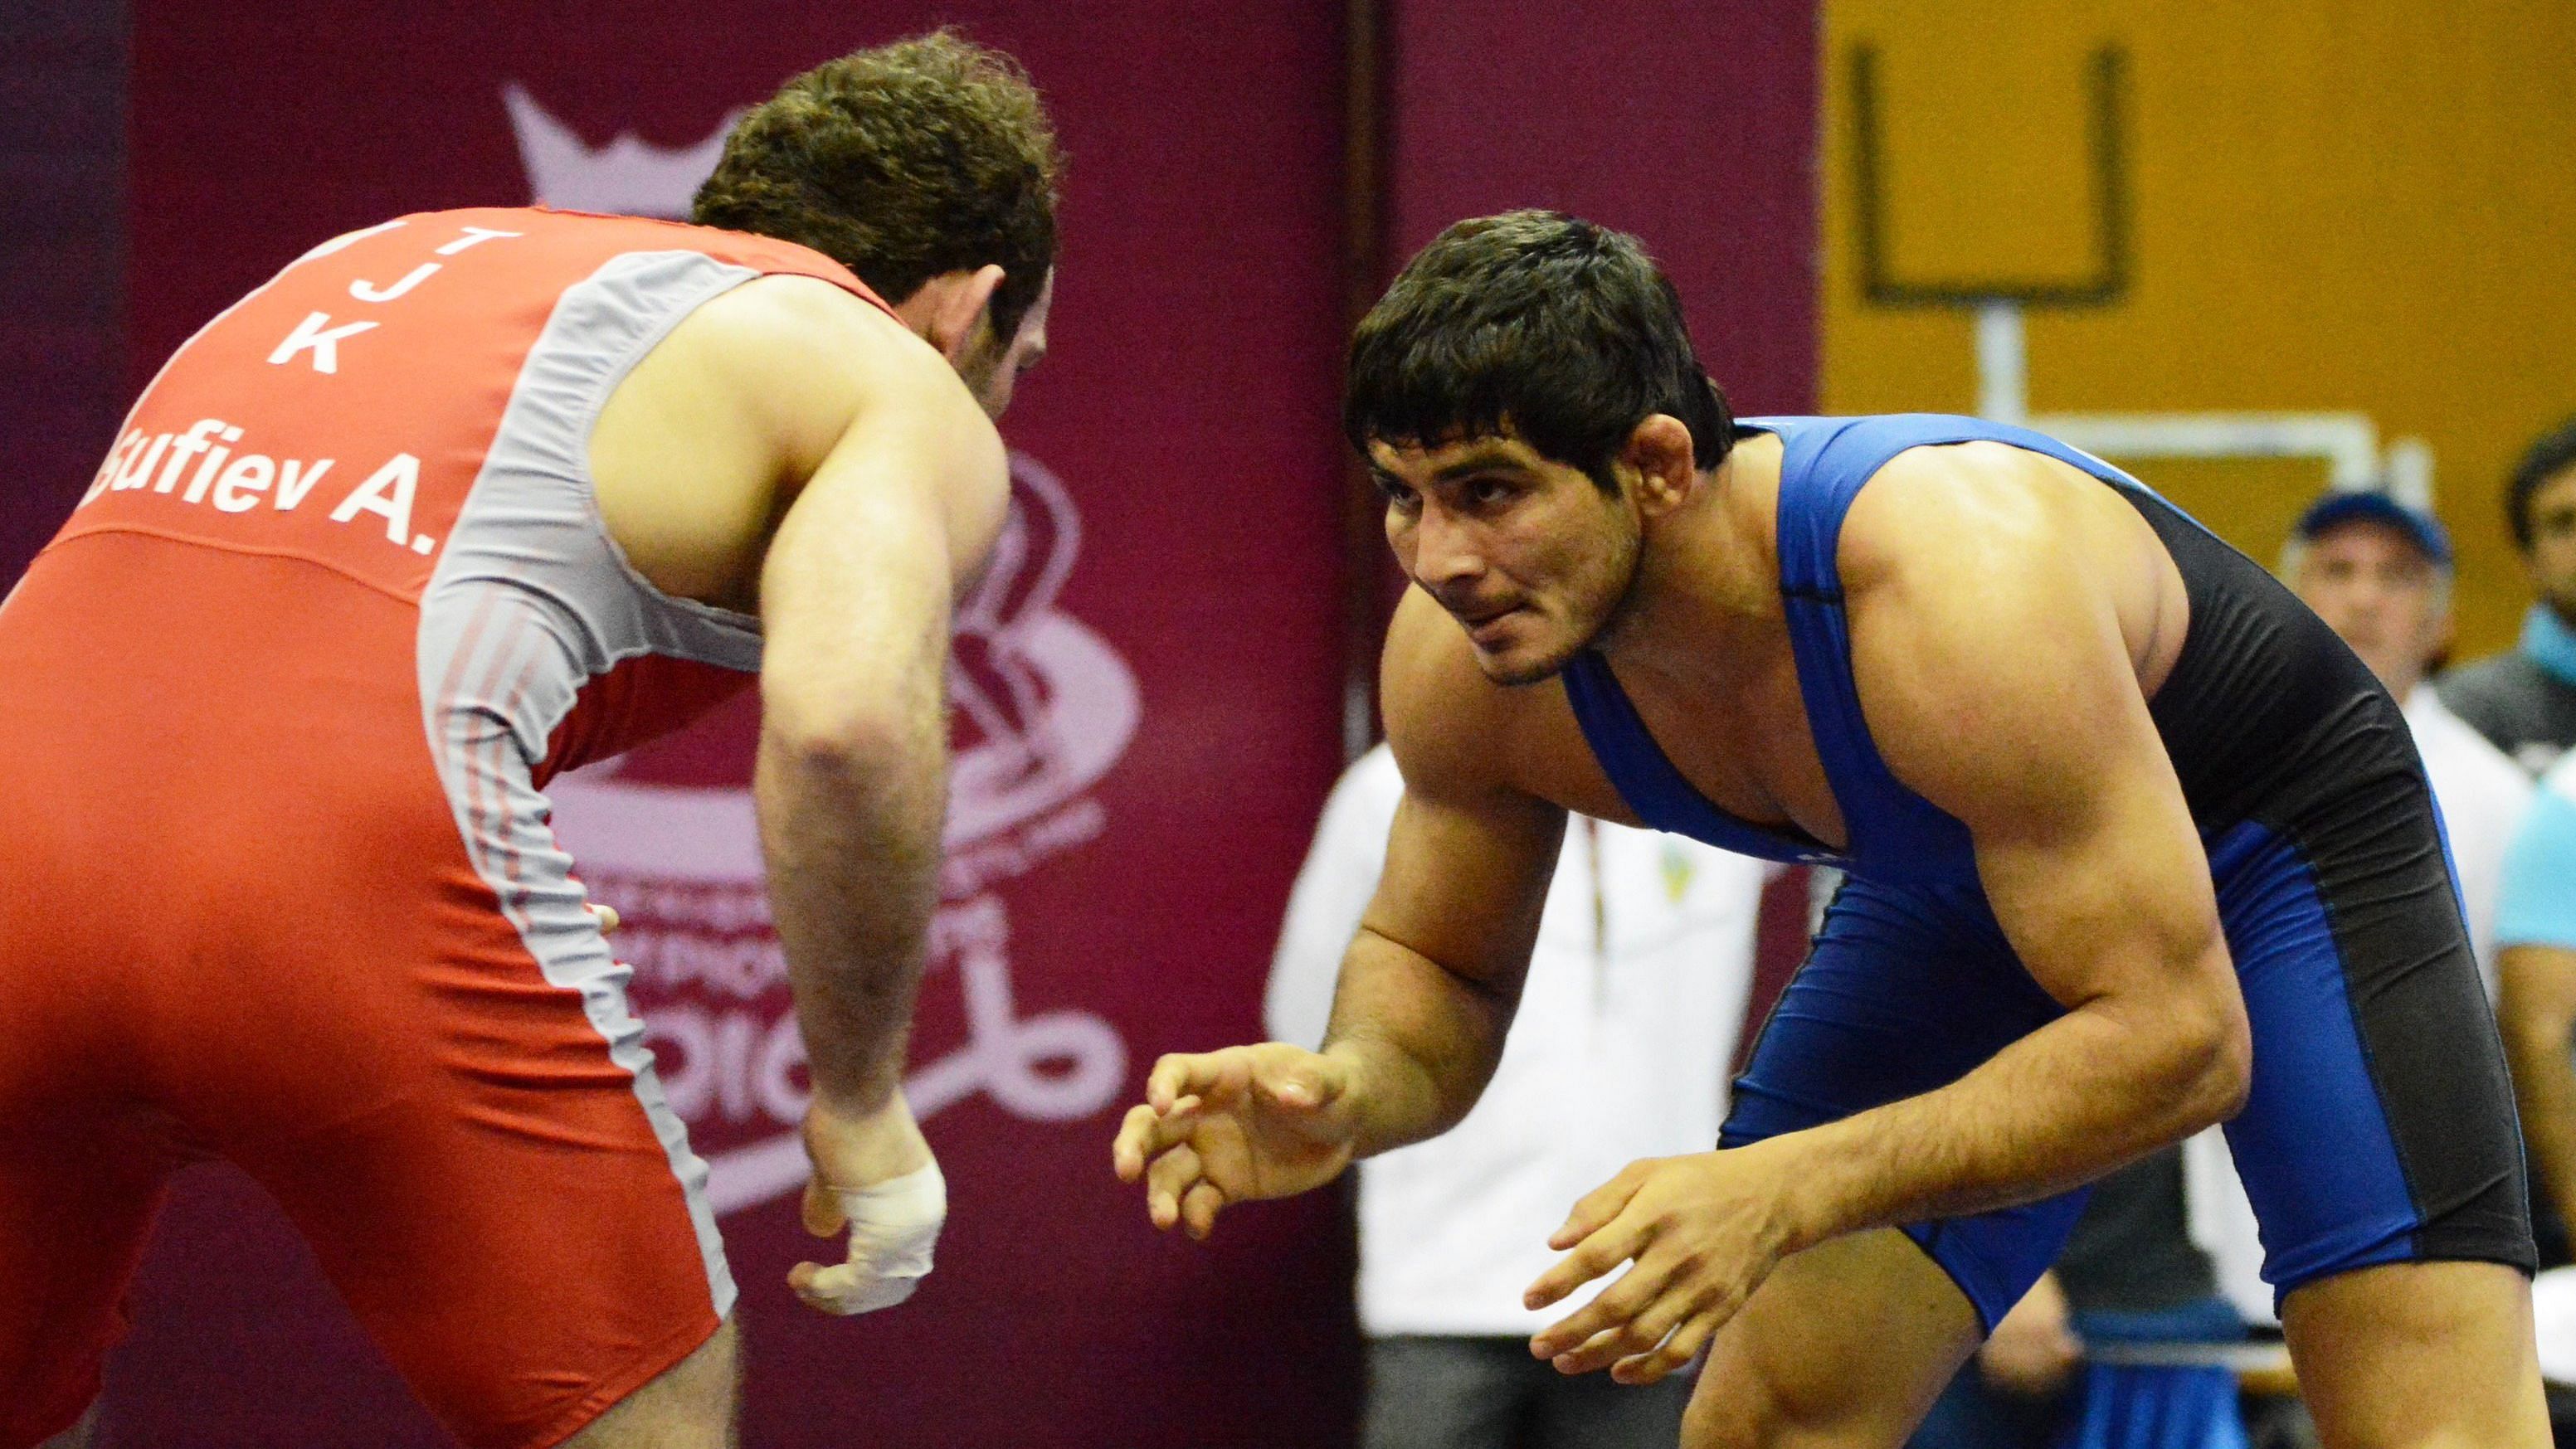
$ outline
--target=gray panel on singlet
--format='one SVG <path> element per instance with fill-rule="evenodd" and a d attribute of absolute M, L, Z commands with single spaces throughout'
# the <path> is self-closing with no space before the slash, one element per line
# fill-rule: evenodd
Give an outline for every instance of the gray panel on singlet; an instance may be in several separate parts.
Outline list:
<path fill-rule="evenodd" d="M 580 992 L 586 1013 L 633 1086 L 686 1194 L 717 1314 L 729 1313 L 735 1294 L 705 1190 L 707 1171 L 665 1098 L 625 992 L 631 969 L 615 962 L 549 825 L 550 814 L 532 774 L 585 684 L 627 659 L 654 654 L 751 672 L 759 667 L 761 640 L 754 620 L 660 593 L 631 568 L 600 523 L 588 467 L 588 437 L 611 390 L 693 308 L 759 274 L 691 251 L 622 254 L 564 293 L 523 367 L 496 436 L 421 601 L 418 666 L 426 732 L 470 857 L 551 984 Z"/>

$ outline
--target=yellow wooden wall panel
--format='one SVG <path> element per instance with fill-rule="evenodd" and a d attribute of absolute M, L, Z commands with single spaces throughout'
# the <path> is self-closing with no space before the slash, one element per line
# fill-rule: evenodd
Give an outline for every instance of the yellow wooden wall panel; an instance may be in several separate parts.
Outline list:
<path fill-rule="evenodd" d="M 2528 594 L 2499 517 L 2503 475 L 2530 437 L 2576 409 L 2576 8 L 2566 0 L 2458 0 L 2440 5 L 2287 0 L 1980 1 L 1827 0 L 1822 404 L 1830 411 L 1971 410 L 1977 401 L 1972 324 L 1962 313 L 1879 309 L 1864 301 L 1854 240 L 1849 55 L 1859 41 L 1879 48 L 1891 268 L 1904 276 L 2015 274 L 2071 282 L 2091 263 L 2082 81 L 2089 54 L 2106 40 L 2127 49 L 2135 277 L 2128 297 L 2101 311 L 2033 314 L 2027 331 L 2031 406 L 2036 411 L 2276 409 L 2364 411 L 2390 436 L 2421 435 L 2435 450 L 2439 509 L 2460 544 L 2462 652 L 2477 654 L 2506 644 Z M 2315 472 L 2258 465 L 2185 468 L 2136 467 L 2258 556 L 2269 556 Z"/>

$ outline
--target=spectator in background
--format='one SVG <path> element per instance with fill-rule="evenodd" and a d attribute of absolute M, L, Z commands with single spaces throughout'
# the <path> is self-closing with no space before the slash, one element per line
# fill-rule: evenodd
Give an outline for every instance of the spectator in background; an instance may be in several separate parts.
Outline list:
<path fill-rule="evenodd" d="M 2562 1217 L 2576 1212 L 2576 1066 L 2570 1058 L 2571 1033 L 2576 1033 L 2576 755 L 2568 755 L 2548 773 L 2507 861 L 2498 919 L 2502 986 L 2500 1009 L 2525 1135 L 2539 1180 Z"/>
<path fill-rule="evenodd" d="M 2510 480 L 2507 498 L 2508 523 L 2539 597 L 2529 611 L 2517 649 L 2453 669 L 2440 682 L 2441 697 L 2448 706 L 2536 778 L 2576 742 L 2576 417 L 2533 443 Z"/>
<path fill-rule="evenodd" d="M 2377 491 L 2337 491 L 2319 498 L 2296 523 L 2279 569 L 2286 583 L 2350 645 L 2402 705 L 2446 827 L 2475 953 L 2492 995 L 2495 989 L 2494 919 L 2501 862 L 2533 794 L 2528 776 L 2480 731 L 2461 721 L 2424 678 L 2451 641 L 2452 553 L 2447 535 L 2435 520 Z M 2576 560 L 2576 472 L 2565 476 L 2571 560 Z M 2576 603 L 2576 573 L 2570 573 L 2569 593 Z"/>
<path fill-rule="evenodd" d="M 2576 1035 L 2576 754 L 2569 754 L 2550 771 L 2507 859 L 2497 922 L 2502 990 L 2499 1006 L 2518 1104 L 2536 1184 L 2532 1206 L 2535 1223 L 2576 1215 L 2576 1065 L 2571 1065 L 2571 1035 Z M 2570 1345 L 2571 1316 L 2559 1309 L 2540 1313 L 2542 1355 L 2556 1444 L 2576 1444 L 2576 1345 Z M 2576 1269 L 2561 1269 L 2541 1275 L 2548 1282 Z M 2552 1259 L 2543 1247 L 2543 1267 L 2566 1258 Z"/>
<path fill-rule="evenodd" d="M 1724 1118 L 1727 1074 L 1745 1013 L 1764 864 L 1679 837 L 1574 818 L 1570 822 L 1515 1021 L 1493 1081 L 1462 1125 L 1437 1138 L 1363 1162 L 1359 1177 L 1359 1314 L 1370 1348 L 1362 1449 L 1671 1449 L 1691 1386 L 1681 1374 L 1647 1387 L 1618 1386 L 1603 1375 L 1564 1376 L 1529 1352 L 1528 1338 L 1560 1314 L 1524 1310 L 1520 1295 L 1558 1257 L 1545 1243 L 1573 1203 L 1636 1158 L 1708 1150 Z M 1377 886 L 1403 781 L 1383 745 L 1356 761 L 1335 788 L 1291 899 L 1267 994 L 1267 1029 L 1274 1039 L 1315 1047 L 1323 1040 L 1341 959 Z"/>

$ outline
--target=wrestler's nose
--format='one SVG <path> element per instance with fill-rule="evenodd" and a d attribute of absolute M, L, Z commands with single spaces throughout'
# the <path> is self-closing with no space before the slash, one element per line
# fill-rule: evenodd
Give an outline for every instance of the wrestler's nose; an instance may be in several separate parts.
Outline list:
<path fill-rule="evenodd" d="M 1448 517 L 1443 509 L 1425 508 L 1413 531 L 1413 574 L 1420 584 L 1438 594 L 1444 585 L 1475 580 L 1485 572 L 1485 562 L 1475 531 Z"/>

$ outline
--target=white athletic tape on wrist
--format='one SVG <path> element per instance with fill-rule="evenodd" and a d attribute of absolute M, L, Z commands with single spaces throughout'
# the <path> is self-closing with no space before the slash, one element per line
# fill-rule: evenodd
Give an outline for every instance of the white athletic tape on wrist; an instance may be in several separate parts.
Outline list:
<path fill-rule="evenodd" d="M 858 1191 L 834 1192 L 848 1220 L 849 1261 L 823 1268 L 805 1290 L 817 1305 L 837 1314 L 857 1314 L 892 1306 L 907 1300 L 932 1269 L 934 1244 L 944 1222 L 947 1205 L 944 1177 L 935 1161 L 918 1170 Z"/>

